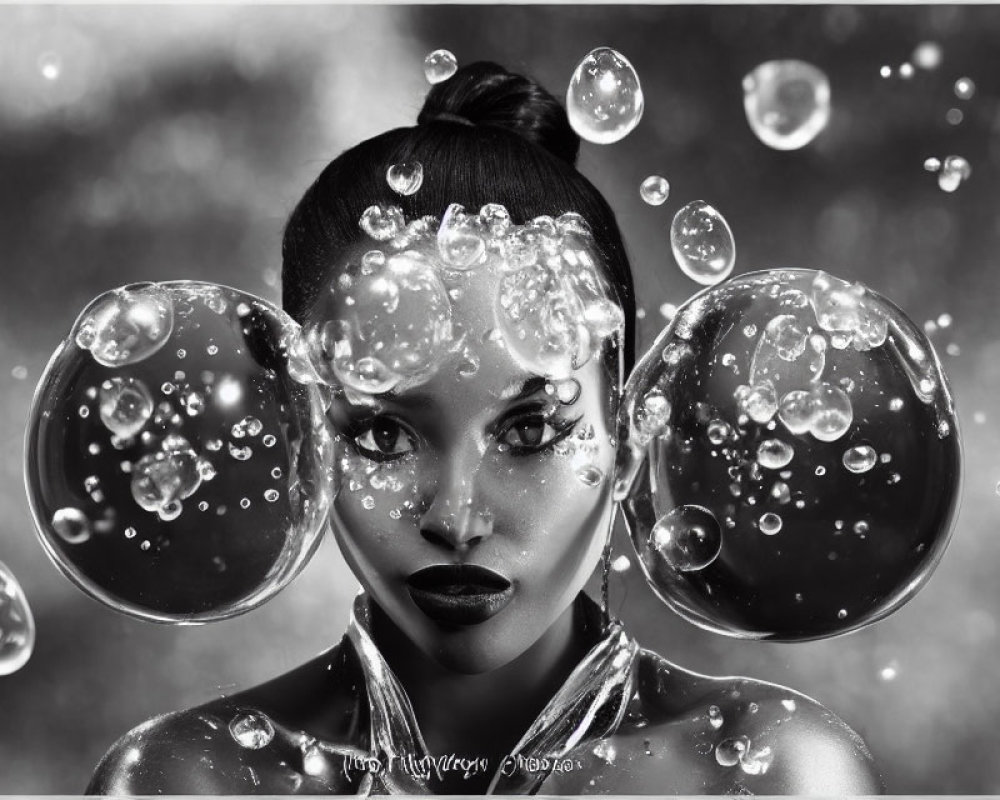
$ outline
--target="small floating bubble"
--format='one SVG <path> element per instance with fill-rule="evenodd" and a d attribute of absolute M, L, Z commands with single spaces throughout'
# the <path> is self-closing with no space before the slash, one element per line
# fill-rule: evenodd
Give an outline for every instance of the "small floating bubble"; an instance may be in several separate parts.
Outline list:
<path fill-rule="evenodd" d="M 898 71 L 901 78 L 905 80 L 912 78 L 915 72 L 914 68 L 911 63 L 906 62 L 906 63 L 901 64 Z"/>
<path fill-rule="evenodd" d="M 894 659 L 879 671 L 879 676 L 882 681 L 889 682 L 895 680 L 898 675 L 899 667 L 898 661 Z"/>
<path fill-rule="evenodd" d="M 781 469 L 789 464 L 794 456 L 794 448 L 789 444 L 777 439 L 767 439 L 759 445 L 757 453 L 757 462 L 763 467 L 774 470 Z"/>
<path fill-rule="evenodd" d="M 743 78 L 745 114 L 752 131 L 765 145 L 778 150 L 796 150 L 808 144 L 827 126 L 831 111 L 831 97 L 829 81 L 823 72 L 811 64 L 797 60 L 776 60 L 762 63 Z"/>
<path fill-rule="evenodd" d="M 881 77 L 887 79 L 892 76 L 892 67 L 888 65 L 884 65 L 880 67 L 879 73 Z"/>
<path fill-rule="evenodd" d="M 676 314 L 677 310 L 677 305 L 670 303 L 662 303 L 659 308 L 659 312 L 666 321 L 672 321 Z"/>
<path fill-rule="evenodd" d="M 423 66 L 426 80 L 432 85 L 443 82 L 453 76 L 458 70 L 457 60 L 453 53 L 446 49 L 439 49 L 430 53 L 425 57 Z"/>
<path fill-rule="evenodd" d="M 370 495 L 366 495 L 362 501 L 362 506 L 367 510 L 372 510 L 375 506 L 375 502 L 374 498 Z"/>
<path fill-rule="evenodd" d="M 211 344 L 206 347 L 206 351 L 208 355 L 213 356 L 218 354 L 219 350 L 218 346 L 214 344 Z"/>
<path fill-rule="evenodd" d="M 233 718 L 229 725 L 229 731 L 235 741 L 242 747 L 253 750 L 261 749 L 271 743 L 275 735 L 275 731 L 271 720 L 264 714 L 260 712 L 244 712 Z"/>
<path fill-rule="evenodd" d="M 44 78 L 49 81 L 55 81 L 60 77 L 62 69 L 62 62 L 60 57 L 57 53 L 51 52 L 45 52 L 40 55 L 37 62 L 39 71 Z"/>
<path fill-rule="evenodd" d="M 240 501 L 240 507 L 243 509 L 248 509 L 252 503 L 249 498 L 244 497 Z"/>
<path fill-rule="evenodd" d="M 103 382 L 100 389 L 99 412 L 102 421 L 109 431 L 124 439 L 132 438 L 143 428 L 153 412 L 153 398 L 143 382 L 134 378 L 114 377 Z"/>
<path fill-rule="evenodd" d="M 24 380 L 27 378 L 28 372 L 27 368 L 22 365 L 17 365 L 11 369 L 11 376 L 17 380 Z"/>
<path fill-rule="evenodd" d="M 967 77 L 957 79 L 954 85 L 954 93 L 960 100 L 969 100 L 975 95 L 976 87 L 974 81 Z"/>
<path fill-rule="evenodd" d="M 252 449 L 248 446 L 238 446 L 230 442 L 228 445 L 228 451 L 231 457 L 239 461 L 248 461 L 252 456 Z"/>
<path fill-rule="evenodd" d="M 948 124 L 955 126 L 961 124 L 964 119 L 964 113 L 961 109 L 955 108 L 951 108 L 945 113 L 945 118 Z"/>
<path fill-rule="evenodd" d="M 566 109 L 571 126 L 582 139 L 598 144 L 610 144 L 621 140 L 637 126 L 643 114 L 644 99 L 638 75 L 629 61 L 620 53 L 608 47 L 601 47 L 593 50 L 581 61 L 572 75 L 567 92 Z"/>
<path fill-rule="evenodd" d="M 713 729 L 720 729 L 724 723 L 724 718 L 720 708 L 716 705 L 711 705 L 708 710 L 708 719 L 710 724 Z"/>
<path fill-rule="evenodd" d="M 736 247 L 730 227 L 722 215 L 710 205 L 700 200 L 689 203 L 677 212 L 671 224 L 670 237 L 672 251 L 677 264 L 685 275 L 702 285 L 714 285 L 729 276 L 735 263 Z"/>
<path fill-rule="evenodd" d="M 845 619 L 847 616 L 847 610 L 845 609 L 840 609 L 837 613 L 837 618 L 841 620 Z"/>
<path fill-rule="evenodd" d="M 702 570 L 713 562 L 721 551 L 722 543 L 721 527 L 713 513 L 705 507 L 694 505 L 684 505 L 673 509 L 655 523 L 649 535 L 648 545 L 651 551 L 673 568 L 683 572 Z"/>
<path fill-rule="evenodd" d="M 843 454 L 842 460 L 844 467 L 853 473 L 858 474 L 868 472 L 875 464 L 877 459 L 877 455 L 874 449 L 869 445 L 863 444 L 848 448 Z"/>
<path fill-rule="evenodd" d="M 929 172 L 937 172 L 941 167 L 941 160 L 935 157 L 928 157 L 923 164 L 924 169 Z"/>
<path fill-rule="evenodd" d="M 279 492 L 274 489 L 269 489 L 264 492 L 264 497 L 267 502 L 271 503 L 276 502 L 279 498 Z"/>
<path fill-rule="evenodd" d="M 640 196 L 646 203 L 652 206 L 660 206 L 668 199 L 670 187 L 666 178 L 658 175 L 652 175 L 643 180 L 640 186 Z"/>
<path fill-rule="evenodd" d="M 157 284 L 142 284 L 109 291 L 99 297 L 88 306 L 77 323 L 72 335 L 78 346 L 89 351 L 95 360 L 102 365 L 115 368 L 137 363 L 157 352 L 167 341 L 173 329 L 173 302 L 169 293 Z"/>
<path fill-rule="evenodd" d="M 721 445 L 726 441 L 730 434 L 730 429 L 728 424 L 721 420 L 714 419 L 710 422 L 707 428 L 707 435 L 710 442 L 716 445 Z"/>
<path fill-rule="evenodd" d="M 387 183 L 394 192 L 404 196 L 414 195 L 420 189 L 423 179 L 423 165 L 418 161 L 396 163 L 389 167 L 386 174 Z"/>
<path fill-rule="evenodd" d="M 779 515 L 772 512 L 767 512 L 759 518 L 758 523 L 760 531 L 766 535 L 774 535 L 781 531 L 783 523 L 782 519 Z"/>
<path fill-rule="evenodd" d="M 942 58 L 942 48 L 936 42 L 926 41 L 917 45 L 911 57 L 912 62 L 918 67 L 925 70 L 931 70 L 935 69 L 940 65 Z"/>
<path fill-rule="evenodd" d="M 51 523 L 53 529 L 67 544 L 80 544 L 89 540 L 91 533 L 90 519 L 79 509 L 69 507 L 57 509 L 53 515 Z"/>

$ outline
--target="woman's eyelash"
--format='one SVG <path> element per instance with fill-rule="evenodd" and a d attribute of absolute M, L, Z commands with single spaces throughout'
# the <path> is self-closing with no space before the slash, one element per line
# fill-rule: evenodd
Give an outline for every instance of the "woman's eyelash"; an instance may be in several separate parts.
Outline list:
<path fill-rule="evenodd" d="M 549 451 L 558 443 L 570 435 L 582 418 L 582 415 L 571 419 L 566 419 L 540 413 L 535 413 L 514 418 L 504 423 L 496 435 L 502 444 L 506 444 L 513 455 L 526 455 Z M 541 424 L 551 426 L 555 432 L 550 438 L 537 444 L 517 444 L 506 442 L 505 437 L 517 424 L 536 421 Z"/>

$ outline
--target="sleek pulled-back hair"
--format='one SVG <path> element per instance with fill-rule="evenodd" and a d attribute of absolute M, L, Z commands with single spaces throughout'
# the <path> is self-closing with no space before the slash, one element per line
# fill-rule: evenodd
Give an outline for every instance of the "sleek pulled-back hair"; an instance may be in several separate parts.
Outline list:
<path fill-rule="evenodd" d="M 304 194 L 287 223 L 282 246 L 283 307 L 301 323 L 327 280 L 340 251 L 364 238 L 358 222 L 366 208 L 375 204 L 400 206 L 408 221 L 426 215 L 441 217 L 450 203 L 459 203 L 473 213 L 486 203 L 504 204 L 516 225 L 540 215 L 556 216 L 573 210 L 587 220 L 603 260 L 602 268 L 626 317 L 623 345 L 626 375 L 634 362 L 635 304 L 632 276 L 614 214 L 600 193 L 575 167 L 580 141 L 558 101 L 535 82 L 488 62 L 478 62 L 459 69 L 454 76 L 430 89 L 415 127 L 395 129 L 360 143 L 333 160 Z M 425 175 L 420 190 L 411 196 L 399 196 L 386 184 L 387 167 L 403 161 L 420 161 Z"/>

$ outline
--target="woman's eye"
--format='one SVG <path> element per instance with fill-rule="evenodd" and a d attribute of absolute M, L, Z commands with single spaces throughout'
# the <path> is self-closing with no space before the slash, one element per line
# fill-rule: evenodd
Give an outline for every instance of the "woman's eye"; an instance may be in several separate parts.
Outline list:
<path fill-rule="evenodd" d="M 369 423 L 365 429 L 355 436 L 354 442 L 363 455 L 374 460 L 382 461 L 395 460 L 410 452 L 414 449 L 410 434 L 400 424 L 389 418 L 383 417 L 377 417 Z"/>
<path fill-rule="evenodd" d="M 508 425 L 502 432 L 500 438 L 502 443 L 506 444 L 515 449 L 530 451 L 542 449 L 553 443 L 564 435 L 572 428 L 572 424 L 557 427 L 540 416 L 532 416 L 518 419 Z"/>

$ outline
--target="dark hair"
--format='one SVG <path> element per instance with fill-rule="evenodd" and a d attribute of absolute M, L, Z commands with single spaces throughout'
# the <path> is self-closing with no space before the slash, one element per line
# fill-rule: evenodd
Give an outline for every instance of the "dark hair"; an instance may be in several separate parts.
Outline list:
<path fill-rule="evenodd" d="M 335 158 L 305 193 L 287 223 L 283 241 L 283 305 L 292 317 L 301 322 L 324 284 L 340 250 L 361 240 L 360 218 L 365 209 L 375 204 L 400 206 L 408 221 L 426 215 L 441 217 L 449 204 L 458 202 L 473 213 L 486 203 L 504 204 L 516 225 L 541 215 L 557 216 L 574 210 L 587 220 L 603 258 L 606 276 L 625 315 L 624 350 L 626 376 L 634 360 L 635 312 L 634 288 L 627 257 L 614 214 L 600 193 L 575 167 L 580 142 L 558 100 L 533 81 L 489 62 L 478 62 L 460 68 L 450 79 L 434 86 L 428 93 L 416 127 L 395 129 L 365 141 Z M 422 187 L 412 196 L 399 196 L 387 185 L 386 170 L 394 163 L 417 160 L 424 166 Z"/>

